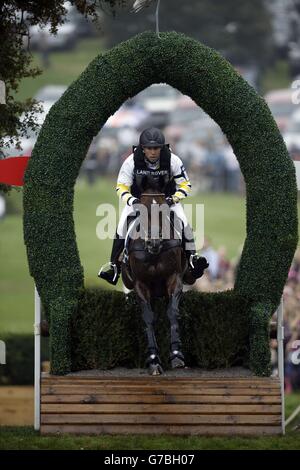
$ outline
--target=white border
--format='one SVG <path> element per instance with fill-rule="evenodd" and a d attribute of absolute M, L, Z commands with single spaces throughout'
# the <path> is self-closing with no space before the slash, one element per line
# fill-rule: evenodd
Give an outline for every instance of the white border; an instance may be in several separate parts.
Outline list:
<path fill-rule="evenodd" d="M 40 430 L 40 390 L 41 368 L 41 337 L 40 333 L 41 313 L 41 303 L 39 295 L 37 290 L 35 286 L 34 294 L 35 302 L 35 312 L 34 335 L 34 430 Z"/>

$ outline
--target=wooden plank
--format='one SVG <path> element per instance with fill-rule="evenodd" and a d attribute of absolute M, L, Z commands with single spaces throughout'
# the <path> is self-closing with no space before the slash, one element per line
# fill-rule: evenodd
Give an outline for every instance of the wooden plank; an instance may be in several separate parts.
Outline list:
<path fill-rule="evenodd" d="M 157 376 L 149 376 L 151 375 L 125 377 L 113 375 L 109 376 L 70 376 L 67 375 L 63 376 L 52 376 L 42 377 L 42 381 L 55 382 L 67 381 L 76 382 L 100 381 L 105 382 L 116 381 L 126 383 L 132 383 L 132 381 L 143 382 L 154 380 L 164 382 L 183 381 L 192 381 L 206 383 L 224 382 L 241 383 L 274 383 L 280 380 L 276 377 L 251 377 L 245 378 L 221 377 L 207 378 L 199 376 L 167 376 L 163 375 Z"/>
<path fill-rule="evenodd" d="M 34 390 L 32 386 L 0 386 L 0 426 L 33 426 L 34 408 Z"/>
<path fill-rule="evenodd" d="M 41 413 L 150 413 L 177 413 L 175 414 L 186 413 L 194 414 L 201 413 L 218 413 L 222 414 L 241 413 L 241 405 L 235 405 L 229 404 L 224 407 L 224 405 L 212 404 L 202 404 L 204 405 L 192 404 L 188 405 L 184 404 L 157 404 L 154 408 L 152 404 L 42 404 L 41 407 Z M 280 414 L 281 410 L 281 406 L 279 405 L 251 404 L 253 405 L 243 405 L 242 409 L 244 414 Z"/>
<path fill-rule="evenodd" d="M 60 376 L 53 378 L 46 378 L 42 379 L 42 383 L 51 383 L 55 384 L 64 382 L 67 383 L 77 384 L 82 383 L 92 383 L 92 382 L 105 384 L 116 383 L 125 385 L 153 383 L 164 383 L 168 384 L 179 383 L 190 383 L 201 384 L 204 386 L 214 384 L 229 384 L 232 386 L 236 385 L 240 386 L 255 385 L 270 386 L 279 384 L 278 378 L 274 379 L 248 380 L 233 380 L 229 378 L 218 378 L 211 380 L 205 380 L 205 379 L 189 377 L 185 378 L 174 377 L 170 378 L 165 378 L 164 375 L 156 376 L 150 376 L 148 375 L 143 378 L 131 377 L 125 380 L 114 376 L 108 379 L 105 379 L 101 377 L 97 377 L 86 379 L 81 378 L 77 379 L 74 377 Z"/>
<path fill-rule="evenodd" d="M 106 425 L 65 425 L 61 424 L 53 425 L 44 425 L 41 426 L 41 434 L 58 434 L 62 433 L 81 434 L 135 434 L 139 435 L 144 434 L 151 434 L 155 435 L 160 434 L 189 435 L 261 435 L 272 435 L 281 434 L 281 426 L 261 426 L 257 425 L 253 426 L 238 425 L 233 428 L 232 425 L 224 426 L 218 426 L 196 425 L 192 426 L 176 425 L 127 425 Z"/>
<path fill-rule="evenodd" d="M 124 375 L 118 375 L 114 374 L 114 369 L 112 369 L 110 375 L 104 372 L 103 376 L 99 373 L 95 374 L 94 373 L 81 375 L 77 373 L 64 375 L 53 375 L 46 373 L 42 373 L 42 380 L 48 380 L 46 379 L 55 380 L 89 380 L 89 379 L 109 381 L 113 379 L 120 381 L 130 381 L 133 379 L 142 380 L 146 380 L 150 377 L 147 373 L 146 368 L 143 374 L 132 375 L 132 369 L 128 369 L 130 376 Z M 195 373 L 195 369 L 190 369 L 194 371 L 189 374 L 187 368 L 183 371 L 184 375 L 165 375 L 167 374 L 155 377 L 159 380 L 194 380 L 209 381 L 230 380 L 234 382 L 239 381 L 241 382 L 246 381 L 257 381 L 261 382 L 266 381 L 274 381 L 278 380 L 278 377 L 267 377 L 253 376 L 251 375 L 242 377 L 236 376 L 212 376 L 202 375 Z"/>
<path fill-rule="evenodd" d="M 181 424 L 192 425 L 197 424 L 218 425 L 229 424 L 233 425 L 240 424 L 246 424 L 281 425 L 281 417 L 278 415 L 271 415 L 267 417 L 263 415 L 188 415 L 146 414 L 112 414 L 108 415 L 104 414 L 48 414 L 50 415 L 43 414 L 41 418 L 42 424 L 125 424 Z"/>
<path fill-rule="evenodd" d="M 232 388 L 228 387 L 224 388 L 204 388 L 200 386 L 184 386 L 180 387 L 176 386 L 170 386 L 166 387 L 153 385 L 141 387 L 136 386 L 130 387 L 110 386 L 106 387 L 94 385 L 90 386 L 86 385 L 56 385 L 54 386 L 42 386 L 41 393 L 44 395 L 51 395 L 56 394 L 60 395 L 65 394 L 69 395 L 80 394 L 118 394 L 122 393 L 131 394 L 129 393 L 138 394 L 136 393 L 146 394 L 153 393 L 153 394 L 176 393 L 176 395 L 186 395 L 190 394 L 205 395 L 272 395 L 278 396 L 280 392 L 279 387 L 277 389 L 263 388 Z"/>
<path fill-rule="evenodd" d="M 163 434 L 214 435 L 248 435 L 281 434 L 281 407 L 280 384 L 277 378 L 249 377 L 245 378 L 176 377 L 167 376 L 153 377 L 148 376 L 136 377 L 96 376 L 91 374 L 91 376 L 42 376 L 41 433 L 104 434 Z"/>
<path fill-rule="evenodd" d="M 86 386 L 97 385 L 105 387 L 116 386 L 122 387 L 151 386 L 200 386 L 206 388 L 218 388 L 216 387 L 225 388 L 227 387 L 232 388 L 273 388 L 277 389 L 279 382 L 268 381 L 258 382 L 221 381 L 219 380 L 214 381 L 188 380 L 163 380 L 153 377 L 146 380 L 132 380 L 127 382 L 116 380 L 105 381 L 101 380 L 77 380 L 73 381 L 64 379 L 58 380 L 42 380 L 42 384 L 47 386 L 58 385 Z"/>
<path fill-rule="evenodd" d="M 212 395 L 173 395 L 169 394 L 157 395 L 148 394 L 146 395 L 122 394 L 118 395 L 96 394 L 84 394 L 80 395 L 42 395 L 42 403 L 121 403 L 199 403 L 214 403 L 225 404 L 229 403 L 236 404 L 250 404 L 254 403 L 275 404 L 280 404 L 281 400 L 280 396 L 260 395 L 242 396 Z"/>
<path fill-rule="evenodd" d="M 223 435 L 248 435 L 281 434 L 281 407 L 280 384 L 278 379 L 253 377 L 242 378 L 162 377 L 100 377 L 91 375 L 90 377 L 74 376 L 48 376 L 42 378 L 41 433 L 106 434 L 156 434 Z"/>
<path fill-rule="evenodd" d="M 169 389 L 184 388 L 182 389 L 190 388 L 206 390 L 215 389 L 226 390 L 230 390 L 234 392 L 237 390 L 245 390 L 243 391 L 252 390 L 266 390 L 276 392 L 280 388 L 279 384 L 276 386 L 269 387 L 257 386 L 254 385 L 250 386 L 230 386 L 230 384 L 223 385 L 219 384 L 213 384 L 209 386 L 203 386 L 200 382 L 199 384 L 191 383 L 186 383 L 182 384 L 176 383 L 171 384 L 161 383 L 133 384 L 132 382 L 131 385 L 113 383 L 109 384 L 95 383 L 78 383 L 74 384 L 66 383 L 48 384 L 42 383 L 42 387 L 49 387 L 47 388 L 56 387 L 73 387 L 77 389 L 83 388 L 87 389 L 90 387 L 99 387 L 105 390 L 116 389 L 125 390 L 132 390 L 141 389 L 139 390 L 155 389 L 153 388 L 160 389 L 165 388 Z"/>
<path fill-rule="evenodd" d="M 83 372 L 77 371 L 71 372 L 62 376 L 63 375 L 58 375 L 52 374 L 48 372 L 42 372 L 42 378 L 59 378 L 63 377 L 72 378 L 99 378 L 97 377 L 109 378 L 114 375 L 114 372 L 117 371 L 118 373 L 118 369 L 113 368 L 109 369 L 97 369 L 95 373 L 93 369 L 82 371 Z M 182 371 L 183 375 L 179 376 L 183 378 L 189 376 L 204 379 L 210 380 L 216 378 L 212 373 L 208 371 L 206 372 L 202 369 L 198 367 L 193 368 L 185 367 Z M 262 380 L 273 379 L 277 377 L 252 375 L 250 372 L 248 375 L 239 376 L 235 375 L 230 375 L 226 374 L 226 376 L 220 374 L 217 378 L 222 378 L 225 379 L 230 378 L 234 380 L 244 380 L 253 379 Z M 131 368 L 127 370 L 129 370 L 132 374 L 135 373 L 135 377 L 142 378 L 147 374 L 147 369 L 137 369 Z M 123 369 L 123 374 L 117 376 L 123 379 L 128 378 Z M 170 374 L 163 377 L 169 378 L 173 377 L 172 373 L 177 373 L 169 370 Z"/>
<path fill-rule="evenodd" d="M 0 390 L 0 402 L 5 399 L 28 399 L 32 400 L 34 391 L 32 386 L 14 386 L 16 385 L 11 386 L 7 386 L 1 385 Z"/>

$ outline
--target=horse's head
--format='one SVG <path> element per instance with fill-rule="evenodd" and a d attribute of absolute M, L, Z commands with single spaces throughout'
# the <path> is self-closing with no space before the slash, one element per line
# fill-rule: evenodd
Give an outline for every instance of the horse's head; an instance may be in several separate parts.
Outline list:
<path fill-rule="evenodd" d="M 161 205 L 166 203 L 166 199 L 165 194 L 161 192 L 158 188 L 152 188 L 148 188 L 143 191 L 140 197 L 141 203 L 147 207 L 148 213 L 148 233 L 146 234 L 145 241 L 146 250 L 151 254 L 156 255 L 160 253 L 162 246 L 162 235 L 161 218 L 159 218 L 159 222 L 153 226 L 153 222 L 150 215 L 153 215 L 153 210 L 157 206 L 158 210 Z M 153 230 L 156 233 L 153 237 Z"/>
<path fill-rule="evenodd" d="M 148 176 L 143 179 L 141 187 L 141 203 L 147 206 L 147 208 L 151 208 L 151 204 L 161 204 L 165 203 L 165 198 L 164 189 L 165 185 L 160 182 L 156 177 Z"/>

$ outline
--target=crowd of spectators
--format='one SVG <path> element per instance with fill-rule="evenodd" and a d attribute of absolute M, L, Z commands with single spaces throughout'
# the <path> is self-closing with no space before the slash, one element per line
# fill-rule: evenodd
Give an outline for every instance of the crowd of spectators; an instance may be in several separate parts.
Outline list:
<path fill-rule="evenodd" d="M 300 390 L 300 249 L 298 249 L 295 254 L 289 273 L 287 281 L 283 292 L 284 332 L 285 388 L 286 393 Z M 197 281 L 193 288 L 203 292 L 212 292 L 228 290 L 233 288 L 238 264 L 240 257 L 240 251 L 234 259 L 230 260 L 227 254 L 226 248 L 222 246 L 217 249 L 214 248 L 209 240 L 205 240 L 204 246 L 201 252 L 207 259 L 210 265 L 203 276 Z M 272 366 L 272 373 L 274 376 L 278 374 L 278 355 L 277 350 L 276 327 L 272 326 L 276 321 L 276 313 L 275 311 L 270 323 L 270 342 Z"/>
<path fill-rule="evenodd" d="M 181 158 L 190 177 L 194 188 L 201 191 L 244 193 L 244 184 L 238 161 L 235 156 L 231 147 L 224 137 L 220 142 L 215 143 L 213 135 L 210 142 L 209 138 L 189 141 L 183 138 L 179 139 L 169 138 L 166 133 L 167 141 L 170 145 L 172 152 L 176 154 Z M 97 178 L 108 176 L 116 177 L 123 162 L 132 152 L 132 147 L 138 144 L 139 134 L 133 127 L 125 126 L 118 129 L 104 129 L 101 138 L 96 137 L 91 145 L 84 163 L 82 167 L 82 171 L 81 175 L 86 177 L 89 184 L 93 184 Z"/>
<path fill-rule="evenodd" d="M 300 390 L 300 249 L 297 249 L 289 272 L 288 278 L 283 293 L 284 317 L 284 325 L 285 337 L 284 341 L 285 359 L 285 384 L 286 392 L 290 392 L 294 390 Z M 277 365 L 277 347 L 276 340 L 272 340 L 272 359 L 274 372 L 276 371 Z"/>

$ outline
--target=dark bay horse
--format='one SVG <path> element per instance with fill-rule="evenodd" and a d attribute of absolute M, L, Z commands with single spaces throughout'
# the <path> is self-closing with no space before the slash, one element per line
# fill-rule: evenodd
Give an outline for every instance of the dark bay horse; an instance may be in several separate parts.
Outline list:
<path fill-rule="evenodd" d="M 153 188 L 144 191 L 140 198 L 141 203 L 138 207 L 146 209 L 146 218 L 137 218 L 131 222 L 128 234 L 132 233 L 132 225 L 136 230 L 135 237 L 129 236 L 125 243 L 125 260 L 122 264 L 122 281 L 128 289 L 134 289 L 140 301 L 143 319 L 145 323 L 148 346 L 148 356 L 146 364 L 151 375 L 158 375 L 163 372 L 154 331 L 154 314 L 151 304 L 152 300 L 159 297 L 164 297 L 168 298 L 167 314 L 170 321 L 171 335 L 171 346 L 170 359 L 172 368 L 185 367 L 184 358 L 181 348 L 181 343 L 178 323 L 179 303 L 183 287 L 183 281 L 188 284 L 193 284 L 195 280 L 189 271 L 186 257 L 183 249 L 181 240 L 182 228 L 181 220 L 175 218 L 170 225 L 171 216 L 175 216 L 166 203 L 165 194 Z M 153 214 L 158 214 L 158 219 L 153 220 Z"/>

